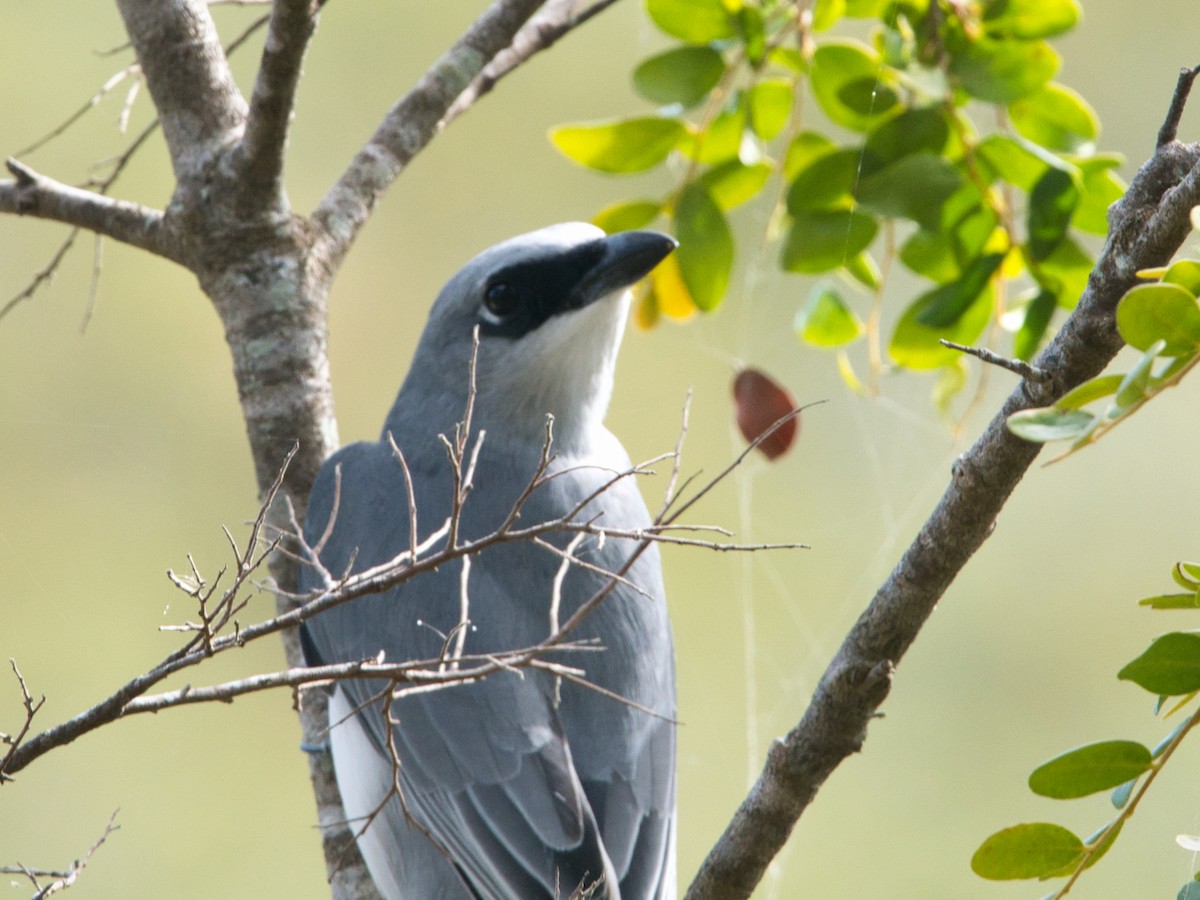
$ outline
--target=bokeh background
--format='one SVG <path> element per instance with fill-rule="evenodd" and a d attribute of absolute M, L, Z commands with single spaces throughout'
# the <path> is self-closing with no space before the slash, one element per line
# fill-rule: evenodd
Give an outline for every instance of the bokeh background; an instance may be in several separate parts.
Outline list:
<path fill-rule="evenodd" d="M 1118 736 L 1154 744 L 1173 724 L 1154 720 L 1149 696 L 1114 676 L 1159 631 L 1196 626 L 1195 617 L 1137 609 L 1135 599 L 1167 589 L 1170 564 L 1197 555 L 1196 405 L 1200 390 L 1194 383 L 1159 401 L 1083 455 L 1030 473 L 1002 515 L 995 534 L 950 590 L 908 658 L 864 749 L 831 777 L 757 895 L 763 897 L 1023 898 L 1045 893 L 1038 884 L 987 884 L 969 872 L 969 857 L 986 834 L 1016 821 L 1059 820 L 1085 835 L 1108 820 L 1107 797 L 1061 804 L 1032 796 L 1024 781 L 1036 764 L 1075 744 Z M 741 447 L 731 423 L 729 383 L 740 362 L 770 369 L 803 401 L 828 400 L 805 416 L 800 444 L 778 464 L 754 460 L 698 510 L 699 520 L 732 526 L 743 540 L 806 541 L 809 551 L 755 557 L 667 552 L 666 567 L 680 666 L 680 881 L 685 885 L 757 771 L 767 744 L 798 718 L 828 658 L 940 495 L 952 461 L 986 420 L 977 414 L 957 434 L 931 410 L 925 377 L 887 378 L 881 399 L 852 397 L 836 378 L 832 357 L 794 341 L 791 320 L 810 283 L 777 274 L 762 209 L 738 212 L 739 266 L 729 301 L 713 316 L 627 336 L 610 423 L 636 460 L 672 447 L 686 390 L 694 389 L 685 470 L 714 473 Z M 251 469 L 221 326 L 187 272 L 109 241 L 102 246 L 103 273 L 85 331 L 94 244 L 85 235 L 50 284 L 0 322 L 0 659 L 16 658 L 34 694 L 47 696 L 40 727 L 77 713 L 170 651 L 179 638 L 157 630 L 192 612 L 163 574 L 192 556 L 210 578 L 229 560 L 221 524 L 242 538 L 257 507 Z M 42 759 L 0 791 L 0 863 L 59 868 L 86 851 L 117 807 L 119 827 L 72 890 L 77 898 L 328 897 L 291 697 L 278 693 L 121 722 Z M 550 222 L 588 217 L 608 201 L 666 187 L 660 175 L 621 181 L 579 170 L 555 154 L 544 136 L 551 124 L 646 110 L 628 86 L 632 65 L 664 44 L 635 0 L 627 0 L 513 76 L 423 152 L 380 205 L 333 288 L 330 350 L 342 441 L 373 438 L 404 372 L 428 303 L 454 269 L 486 244 Z M 307 63 L 288 166 L 288 191 L 298 211 L 308 213 L 385 111 L 485 4 L 340 1 L 327 6 Z M 1127 154 L 1126 179 L 1150 152 L 1180 66 L 1196 64 L 1199 15 L 1192 0 L 1089 0 L 1081 28 L 1061 41 L 1062 80 L 1085 93 L 1104 121 L 1103 147 Z M 130 58 L 98 54 L 125 41 L 110 4 L 9 4 L 0 69 L 0 150 L 11 155 L 52 129 Z M 1092 899 L 1171 897 L 1199 865 L 1173 836 L 1200 831 L 1197 747 L 1184 747 L 1110 855 L 1077 892 Z M 69 183 L 120 149 L 121 88 L 64 137 L 24 161 Z M 0 219 L 0 302 L 21 291 L 67 233 L 57 224 Z M 117 195 L 161 206 L 169 198 L 169 164 L 156 138 L 121 182 Z M 281 649 L 267 641 L 191 674 L 197 684 L 280 667 Z M 21 719 L 16 682 L 0 671 L 0 730 L 15 730 Z M 233 36 L 256 11 L 218 8 L 223 34 Z M 982 409 L 987 415 L 1012 382 L 995 372 Z M 5 875 L 0 897 L 28 897 L 28 882 Z M 234 65 L 245 91 L 256 60 L 248 51 Z M 133 106 L 132 131 L 151 117 L 145 96 Z M 1181 136 L 1200 138 L 1200 116 L 1188 114 Z M 889 298 L 898 309 L 912 292 L 900 283 Z M 273 601 L 263 594 L 252 607 L 266 616 Z"/>

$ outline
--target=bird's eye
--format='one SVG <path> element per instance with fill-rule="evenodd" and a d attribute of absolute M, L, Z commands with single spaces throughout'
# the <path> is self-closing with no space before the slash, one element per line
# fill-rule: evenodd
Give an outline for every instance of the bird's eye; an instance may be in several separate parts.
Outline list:
<path fill-rule="evenodd" d="M 497 318 L 504 318 L 516 311 L 521 303 L 520 291 L 509 282 L 499 281 L 487 286 L 484 298 L 484 306 L 487 311 Z"/>

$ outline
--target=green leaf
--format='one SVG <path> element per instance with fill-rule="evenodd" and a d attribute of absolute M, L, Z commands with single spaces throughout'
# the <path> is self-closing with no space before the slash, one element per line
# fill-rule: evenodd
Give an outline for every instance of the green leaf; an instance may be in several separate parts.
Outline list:
<path fill-rule="evenodd" d="M 1188 259 L 1184 259 L 1173 262 L 1161 278 L 1163 282 L 1180 286 L 1194 296 L 1200 295 L 1200 261 Z"/>
<path fill-rule="evenodd" d="M 871 131 L 866 140 L 866 149 L 873 162 L 884 165 L 911 154 L 925 152 L 940 155 L 949 140 L 950 130 L 945 114 L 940 106 L 926 106 L 906 110 L 897 116 L 880 124 Z"/>
<path fill-rule="evenodd" d="M 747 106 L 750 126 L 756 135 L 764 141 L 770 141 L 780 134 L 790 118 L 792 110 L 793 90 L 791 82 L 786 79 L 779 78 L 761 80 L 750 89 L 747 95 Z"/>
<path fill-rule="evenodd" d="M 1107 234 L 1107 209 L 1124 194 L 1126 186 L 1112 168 L 1119 163 L 1110 157 L 1092 157 L 1079 163 L 1079 169 L 1083 173 L 1081 199 L 1072 220 L 1073 227 L 1089 233 L 1101 235 Z"/>
<path fill-rule="evenodd" d="M 1056 408 L 1065 410 L 1078 409 L 1094 401 L 1115 394 L 1124 376 L 1117 374 L 1101 376 L 1088 380 L 1067 393 L 1054 404 Z"/>
<path fill-rule="evenodd" d="M 1117 328 L 1124 340 L 1133 347 L 1146 352 L 1158 339 L 1167 342 L 1162 352 L 1169 357 L 1195 353 L 1200 347 L 1200 308 L 1195 297 L 1187 290 L 1176 284 L 1161 283 L 1135 286 L 1119 302 L 1116 315 Z"/>
<path fill-rule="evenodd" d="M 762 61 L 767 51 L 766 32 L 764 18 L 762 10 L 755 6 L 742 6 L 736 12 L 736 24 L 744 46 L 747 59 L 751 65 L 757 67 Z"/>
<path fill-rule="evenodd" d="M 1060 84 L 1051 82 L 1015 101 L 1008 108 L 1010 121 L 1019 133 L 1035 143 L 1053 150 L 1071 152 L 1094 141 L 1099 134 L 1099 119 L 1093 108 L 1076 92 Z"/>
<path fill-rule="evenodd" d="M 1030 191 L 1048 168 L 1055 168 L 1070 172 L 1074 171 L 1074 167 L 1037 145 L 1023 139 L 1001 134 L 993 134 L 981 141 L 977 153 L 999 176 L 1022 190 Z"/>
<path fill-rule="evenodd" d="M 787 196 L 787 210 L 794 215 L 804 211 L 853 206 L 853 187 L 857 181 L 861 150 L 849 148 L 819 155 L 806 167 L 798 171 L 790 185 Z"/>
<path fill-rule="evenodd" d="M 860 337 L 865 330 L 862 321 L 845 303 L 839 294 L 831 286 L 818 284 L 810 294 L 807 304 L 797 315 L 795 326 L 796 333 L 804 342 L 821 347 L 838 347 L 849 343 Z"/>
<path fill-rule="evenodd" d="M 988 34 L 1025 40 L 1055 36 L 1066 32 L 1074 28 L 1082 16 L 1082 10 L 1077 0 L 997 0 L 986 5 L 982 22 Z"/>
<path fill-rule="evenodd" d="M 1114 398 L 1118 407 L 1124 410 L 1145 398 L 1150 381 L 1153 365 L 1159 354 L 1166 345 L 1162 340 L 1154 342 L 1131 369 L 1123 378 Z"/>
<path fill-rule="evenodd" d="M 633 85 L 642 96 L 654 102 L 664 104 L 679 103 L 685 106 L 691 106 L 699 102 L 717 85 L 725 71 L 725 63 L 720 53 L 708 46 L 685 46 L 672 49 L 644 60 L 633 72 Z"/>
<path fill-rule="evenodd" d="M 927 370 L 956 364 L 961 354 L 940 344 L 938 339 L 946 339 L 960 344 L 969 345 L 976 341 L 990 322 L 995 301 L 994 292 L 989 285 L 950 328 L 934 328 L 921 321 L 922 316 L 936 299 L 927 294 L 917 299 L 902 315 L 895 328 L 889 347 L 889 354 L 897 364 L 915 370 Z"/>
<path fill-rule="evenodd" d="M 686 126 L 680 120 L 664 117 L 645 117 L 601 122 L 562 125 L 550 130 L 550 138 L 558 150 L 570 159 L 585 166 L 607 173 L 627 173 L 644 171 L 659 165 L 687 134 Z"/>
<path fill-rule="evenodd" d="M 1061 826 L 1050 823 L 1027 823 L 1010 827 L 991 835 L 976 851 L 971 860 L 971 868 L 979 876 L 992 880 L 1006 880 L 1044 878 L 1077 860 L 1084 851 L 1083 843 L 1074 833 Z"/>
<path fill-rule="evenodd" d="M 734 240 L 725 217 L 716 203 L 702 185 L 694 183 L 684 189 L 675 209 L 676 229 L 679 245 L 676 255 L 684 282 L 697 307 L 705 311 L 713 310 L 723 299 L 729 282 L 734 256 Z"/>
<path fill-rule="evenodd" d="M 799 171 L 808 167 L 818 158 L 833 152 L 837 150 L 837 145 L 822 134 L 811 131 L 804 131 L 799 134 L 791 141 L 785 156 L 783 169 L 785 178 L 790 182 Z"/>
<path fill-rule="evenodd" d="M 848 274 L 869 290 L 877 290 L 882 284 L 882 273 L 878 264 L 870 254 L 864 251 L 844 263 L 844 267 Z"/>
<path fill-rule="evenodd" d="M 1139 600 L 1138 605 L 1160 610 L 1195 609 L 1200 607 L 1200 596 L 1195 592 L 1190 593 L 1181 593 L 1158 595 Z"/>
<path fill-rule="evenodd" d="M 1152 763 L 1150 750 L 1139 742 L 1116 740 L 1085 745 L 1062 754 L 1039 766 L 1029 777 L 1029 787 L 1035 794 L 1056 799 L 1074 799 L 1109 790 L 1148 771 Z"/>
<path fill-rule="evenodd" d="M 1021 325 L 1014 334 L 1013 353 L 1018 360 L 1030 361 L 1035 356 L 1045 334 L 1057 304 L 1056 295 L 1043 289 L 1024 307 Z"/>
<path fill-rule="evenodd" d="M 1061 61 L 1057 53 L 1045 41 L 1017 41 L 982 38 L 967 45 L 964 51 L 951 57 L 950 70 L 964 90 L 978 99 L 997 104 L 1008 104 L 1035 91 L 1051 79 L 1058 71 Z"/>
<path fill-rule="evenodd" d="M 879 228 L 875 218 L 860 212 L 842 209 L 829 210 L 801 211 L 794 215 L 783 247 L 781 263 L 785 270 L 803 273 L 815 273 L 829 271 L 854 258 L 870 244 Z"/>
<path fill-rule="evenodd" d="M 903 264 L 915 273 L 939 283 L 946 283 L 958 278 L 962 270 L 957 260 L 952 236 L 946 232 L 918 230 L 907 239 L 900 249 L 900 258 Z"/>
<path fill-rule="evenodd" d="M 1003 262 L 1005 254 L 988 254 L 973 261 L 958 280 L 921 295 L 917 302 L 925 304 L 918 318 L 919 324 L 936 329 L 945 329 L 954 325 L 974 303 L 989 284 L 992 277 Z"/>
<path fill-rule="evenodd" d="M 702 44 L 734 36 L 736 29 L 735 23 L 723 0 L 646 0 L 646 9 L 649 16 L 662 31 L 687 43 Z"/>
<path fill-rule="evenodd" d="M 1058 305 L 1067 309 L 1074 308 L 1086 287 L 1094 264 L 1093 260 L 1069 235 L 1062 239 L 1052 252 L 1040 262 L 1035 274 L 1040 285 L 1056 294 Z"/>
<path fill-rule="evenodd" d="M 846 6 L 846 0 L 817 0 L 813 13 L 813 29 L 818 32 L 828 30 L 845 14 Z"/>
<path fill-rule="evenodd" d="M 1182 885 L 1175 900 L 1200 900 L 1200 880 L 1194 879 Z"/>
<path fill-rule="evenodd" d="M 746 111 L 739 103 L 736 107 L 726 110 L 717 115 L 705 131 L 695 134 L 692 140 L 683 142 L 679 146 L 680 151 L 690 158 L 704 164 L 716 164 L 739 157 L 746 123 Z"/>
<path fill-rule="evenodd" d="M 861 42 L 846 40 L 832 40 L 819 46 L 813 54 L 810 77 L 813 92 L 819 104 L 828 117 L 838 124 L 860 131 L 868 128 L 874 119 L 888 112 L 897 102 L 894 93 L 880 80 L 883 72 L 881 60 L 875 51 Z"/>
<path fill-rule="evenodd" d="M 1072 214 L 1079 200 L 1079 191 L 1074 179 L 1070 174 L 1057 169 L 1048 169 L 1030 191 L 1027 221 L 1029 251 L 1035 260 L 1043 260 L 1062 242 L 1069 226 Z"/>
<path fill-rule="evenodd" d="M 632 200 L 612 204 L 604 208 L 593 217 L 592 223 L 609 234 L 642 228 L 651 223 L 661 211 L 659 202 L 648 200 Z"/>
<path fill-rule="evenodd" d="M 1090 414 L 1081 410 L 1046 407 L 1019 411 L 1008 416 L 1007 425 L 1010 432 L 1023 439 L 1035 443 L 1044 443 L 1055 440 L 1074 439 L 1088 431 L 1096 419 Z"/>
<path fill-rule="evenodd" d="M 1171 696 L 1186 694 L 1200 689 L 1200 634 L 1173 631 L 1154 640 L 1145 652 L 1122 668 L 1118 674 L 1119 679 L 1132 681 L 1152 694 Z"/>
<path fill-rule="evenodd" d="M 937 376 L 931 397 L 935 409 L 943 416 L 949 416 L 953 399 L 966 387 L 968 375 L 968 368 L 965 359 L 960 358 L 953 363 L 942 367 L 937 370 Z"/>
<path fill-rule="evenodd" d="M 927 230 L 935 230 L 940 226 L 942 208 L 948 198 L 956 192 L 963 180 L 958 171 L 946 160 L 932 153 L 924 152 L 906 156 L 860 180 L 855 193 L 861 203 L 880 215 L 913 220 Z"/>
<path fill-rule="evenodd" d="M 731 160 L 706 171 L 698 180 L 708 191 L 721 210 L 730 210 L 749 200 L 759 193 L 772 173 L 774 168 L 769 164 L 764 162 L 747 165 L 737 160 Z"/>

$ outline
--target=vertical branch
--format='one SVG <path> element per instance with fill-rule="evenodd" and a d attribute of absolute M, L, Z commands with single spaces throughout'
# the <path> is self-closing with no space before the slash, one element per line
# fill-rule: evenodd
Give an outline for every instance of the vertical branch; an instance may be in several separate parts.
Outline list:
<path fill-rule="evenodd" d="M 315 29 L 319 8 L 318 0 L 278 0 L 273 5 L 259 70 L 250 103 L 244 134 L 235 154 L 235 163 L 240 171 L 244 194 L 251 208 L 256 208 L 264 202 L 274 205 L 280 201 L 285 148 L 305 51 Z"/>

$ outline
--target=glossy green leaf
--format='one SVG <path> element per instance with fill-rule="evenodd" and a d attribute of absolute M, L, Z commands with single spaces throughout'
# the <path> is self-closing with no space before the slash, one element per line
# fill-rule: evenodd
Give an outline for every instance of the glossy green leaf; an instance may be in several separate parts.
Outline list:
<path fill-rule="evenodd" d="M 689 43 L 702 44 L 734 36 L 736 32 L 736 25 L 723 0 L 646 0 L 647 13 L 657 26 L 667 34 Z"/>
<path fill-rule="evenodd" d="M 1165 346 L 1165 342 L 1160 340 L 1152 344 L 1123 378 L 1118 388 L 1114 398 L 1118 407 L 1124 409 L 1146 398 L 1154 363 Z"/>
<path fill-rule="evenodd" d="M 706 171 L 698 180 L 706 189 L 720 208 L 727 211 L 751 199 L 759 193 L 774 170 L 770 164 L 763 162 L 747 165 L 737 160 L 730 160 Z"/>
<path fill-rule="evenodd" d="M 1138 601 L 1138 605 L 1160 610 L 1196 609 L 1200 607 L 1200 596 L 1195 592 L 1190 593 L 1179 593 L 1159 595 L 1145 598 Z"/>
<path fill-rule="evenodd" d="M 820 347 L 838 347 L 849 343 L 860 337 L 865 330 L 862 321 L 845 303 L 839 294 L 831 286 L 819 284 L 813 289 L 805 306 L 796 317 L 795 332 L 805 342 Z"/>
<path fill-rule="evenodd" d="M 810 77 L 813 92 L 822 109 L 831 120 L 846 127 L 861 131 L 869 127 L 874 118 L 887 112 L 896 102 L 896 98 L 880 80 L 883 70 L 880 58 L 874 50 L 861 42 L 846 40 L 833 40 L 819 46 L 813 54 Z M 880 97 L 877 89 L 887 90 L 888 96 Z"/>
<path fill-rule="evenodd" d="M 654 102 L 664 104 L 679 103 L 689 107 L 698 103 L 717 85 L 725 71 L 725 63 L 720 53 L 708 46 L 685 46 L 672 49 L 646 59 L 636 67 L 633 73 L 634 86 L 641 95 Z"/>
<path fill-rule="evenodd" d="M 1200 296 L 1200 261 L 1189 259 L 1183 259 L 1172 263 L 1162 277 L 1163 282 L 1180 286 L 1194 296 Z"/>
<path fill-rule="evenodd" d="M 920 319 L 936 299 L 927 294 L 919 298 L 903 313 L 896 326 L 889 344 L 889 354 L 897 364 L 915 370 L 925 370 L 956 364 L 961 354 L 940 344 L 939 339 L 946 339 L 960 344 L 971 345 L 978 339 L 991 320 L 995 299 L 994 292 L 989 285 L 950 328 L 937 328 L 924 324 Z"/>
<path fill-rule="evenodd" d="M 1200 900 L 1200 879 L 1194 879 L 1184 884 L 1180 889 L 1175 900 Z"/>
<path fill-rule="evenodd" d="M 787 198 L 787 209 L 793 216 L 803 211 L 828 209 L 834 207 L 849 207 L 853 205 L 853 190 L 858 178 L 861 150 L 849 148 L 819 155 L 806 167 L 797 172 L 789 187 Z"/>
<path fill-rule="evenodd" d="M 1017 411 L 1008 417 L 1007 426 L 1010 432 L 1023 439 L 1035 443 L 1044 443 L 1056 440 L 1076 439 L 1090 429 L 1096 420 L 1090 413 L 1075 409 L 1061 409 L 1053 407 Z"/>
<path fill-rule="evenodd" d="M 985 6 L 983 24 L 989 34 L 1026 40 L 1055 36 L 1066 32 L 1074 28 L 1082 16 L 1082 10 L 1077 0 L 996 0 Z"/>
<path fill-rule="evenodd" d="M 953 326 L 975 302 L 984 290 L 988 288 L 991 279 L 1004 261 L 1004 254 L 988 254 L 972 262 L 964 271 L 959 279 L 922 295 L 917 302 L 925 304 L 917 319 L 921 325 L 936 329 L 945 329 Z"/>
<path fill-rule="evenodd" d="M 943 109 L 939 106 L 926 106 L 906 110 L 900 114 L 880 124 L 869 133 L 865 143 L 867 153 L 873 165 L 882 166 L 914 153 L 940 154 L 946 146 L 950 135 L 950 129 Z"/>
<path fill-rule="evenodd" d="M 889 217 L 910 219 L 929 231 L 938 230 L 943 204 L 956 192 L 963 180 L 959 172 L 946 160 L 932 153 L 922 152 L 903 157 L 859 181 L 855 193 L 860 203 L 878 214 Z"/>
<path fill-rule="evenodd" d="M 1029 787 L 1035 794 L 1056 799 L 1074 799 L 1109 790 L 1146 772 L 1151 766 L 1151 751 L 1139 742 L 1112 740 L 1082 746 L 1062 754 L 1039 766 L 1029 777 Z"/>
<path fill-rule="evenodd" d="M 686 126 L 680 120 L 664 117 L 645 117 L 602 122 L 562 125 L 551 130 L 550 138 L 558 150 L 570 159 L 585 166 L 607 173 L 627 173 L 644 171 L 659 165 L 687 134 Z"/>
<path fill-rule="evenodd" d="M 1200 348 L 1200 308 L 1195 297 L 1187 290 L 1176 284 L 1161 283 L 1135 286 L 1119 302 L 1116 315 L 1117 327 L 1123 339 L 1133 347 L 1145 351 L 1158 340 L 1166 341 L 1163 353 L 1168 356 L 1177 356 L 1194 353 Z"/>
<path fill-rule="evenodd" d="M 1061 409 L 1078 409 L 1092 402 L 1115 394 L 1124 376 L 1117 374 L 1099 376 L 1087 381 L 1070 391 L 1055 403 L 1055 407 Z"/>
<path fill-rule="evenodd" d="M 811 131 L 804 131 L 797 135 L 789 144 L 784 160 L 783 170 L 785 178 L 790 182 L 798 172 L 808 167 L 818 158 L 833 152 L 837 150 L 837 145 L 828 138 L 819 133 Z"/>
<path fill-rule="evenodd" d="M 1007 828 L 990 836 L 976 851 L 971 860 L 971 868 L 979 876 L 992 880 L 1006 880 L 1044 878 L 1077 860 L 1084 851 L 1083 843 L 1074 833 L 1061 826 L 1050 823 L 1026 823 Z"/>
<path fill-rule="evenodd" d="M 648 200 L 633 200 L 616 203 L 605 207 L 593 218 L 592 222 L 609 234 L 642 228 L 651 223 L 661 211 L 659 202 Z"/>
<path fill-rule="evenodd" d="M 962 52 L 953 56 L 950 65 L 950 71 L 964 90 L 974 97 L 991 103 L 1008 104 L 1033 92 L 1049 81 L 1058 71 L 1061 61 L 1057 53 L 1045 41 L 1019 41 L 982 38 L 968 44 Z"/>
<path fill-rule="evenodd" d="M 1079 200 L 1079 190 L 1072 175 L 1057 169 L 1050 169 L 1037 181 L 1029 195 L 1029 206 L 1027 212 L 1028 248 L 1034 260 L 1043 260 L 1063 241 L 1070 223 L 1071 217 Z"/>
<path fill-rule="evenodd" d="M 871 243 L 879 226 L 874 218 L 858 211 L 841 210 L 802 211 L 794 215 L 783 247 L 781 265 L 788 271 L 803 273 L 818 273 L 832 270 L 858 255 Z"/>
<path fill-rule="evenodd" d="M 724 215 L 716 203 L 701 185 L 693 184 L 685 188 L 676 206 L 675 217 L 679 247 L 675 254 L 683 279 L 692 298 L 698 308 L 705 311 L 713 310 L 724 297 L 728 285 L 734 259 L 734 240 Z"/>
<path fill-rule="evenodd" d="M 1035 356 L 1042 341 L 1057 305 L 1056 295 L 1043 289 L 1024 307 L 1021 324 L 1013 336 L 1013 356 L 1020 360 L 1029 361 Z"/>
<path fill-rule="evenodd" d="M 1118 674 L 1119 679 L 1132 681 L 1153 694 L 1171 696 L 1186 694 L 1200 689 L 1200 634 L 1174 632 L 1163 635 L 1155 640 L 1145 652 L 1122 668 Z"/>
<path fill-rule="evenodd" d="M 793 90 L 791 82 L 786 79 L 765 79 L 755 84 L 747 93 L 747 106 L 750 126 L 756 135 L 764 141 L 770 141 L 780 134 L 788 122 L 792 112 Z"/>
<path fill-rule="evenodd" d="M 1021 135 L 1039 145 L 1058 151 L 1071 152 L 1094 141 L 1099 134 L 1099 119 L 1093 108 L 1076 92 L 1060 84 L 1051 82 L 1013 102 L 1008 108 L 1011 123 Z"/>

